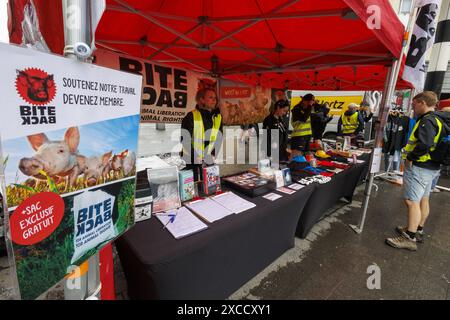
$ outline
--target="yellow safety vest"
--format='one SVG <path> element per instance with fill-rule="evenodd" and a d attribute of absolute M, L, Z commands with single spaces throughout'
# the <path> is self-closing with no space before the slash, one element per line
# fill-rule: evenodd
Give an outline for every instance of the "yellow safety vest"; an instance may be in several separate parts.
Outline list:
<path fill-rule="evenodd" d="M 293 131 L 291 135 L 291 137 L 298 137 L 312 135 L 311 121 L 311 117 L 307 117 L 309 118 L 305 121 L 307 122 L 297 121 L 292 121 Z"/>
<path fill-rule="evenodd" d="M 403 149 L 402 152 L 402 157 L 405 161 L 407 159 L 407 155 L 414 150 L 417 144 L 417 138 L 415 137 L 415 133 L 420 124 L 421 120 L 417 122 L 416 123 L 412 131 L 407 144 Z M 431 146 L 430 151 L 431 152 L 435 150 L 437 144 L 440 136 L 442 132 L 443 123 L 436 117 L 435 118 L 438 125 L 438 132 L 434 139 L 433 146 Z M 427 154 L 420 156 L 419 159 L 415 160 L 417 162 L 426 162 L 430 160 L 431 160 L 431 158 L 430 153 L 427 153 Z"/>
<path fill-rule="evenodd" d="M 355 112 L 353 115 L 349 116 L 343 115 L 341 116 L 343 129 L 342 133 L 345 134 L 351 134 L 355 132 L 359 125 L 358 116 L 358 112 Z"/>
<path fill-rule="evenodd" d="M 205 142 L 205 132 L 204 128 L 203 121 L 200 111 L 196 109 L 193 110 L 194 127 L 193 134 L 193 145 L 195 153 L 199 158 L 196 160 L 200 162 L 204 159 L 205 153 L 204 140 Z M 207 154 L 211 154 L 215 144 L 220 127 L 222 119 L 221 115 L 219 114 L 213 117 L 213 126 L 211 130 L 210 140 L 208 145 Z"/>

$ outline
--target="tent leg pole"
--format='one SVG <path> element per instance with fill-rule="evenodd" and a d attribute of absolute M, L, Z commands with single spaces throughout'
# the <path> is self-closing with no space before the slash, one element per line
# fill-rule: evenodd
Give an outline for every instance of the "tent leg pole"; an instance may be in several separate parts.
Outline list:
<path fill-rule="evenodd" d="M 365 199 L 364 197 L 363 211 L 362 216 L 361 218 L 358 226 L 354 225 L 349 225 L 353 230 L 354 231 L 359 234 L 362 233 L 366 217 L 368 207 L 371 194 L 372 187 L 373 185 L 374 175 L 372 172 L 369 177 L 368 183 L 366 185 L 364 193 Z"/>

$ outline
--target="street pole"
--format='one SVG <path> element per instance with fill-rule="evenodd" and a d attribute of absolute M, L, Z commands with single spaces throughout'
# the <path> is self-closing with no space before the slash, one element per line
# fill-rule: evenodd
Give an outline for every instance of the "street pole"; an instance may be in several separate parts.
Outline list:
<path fill-rule="evenodd" d="M 65 41 L 64 56 L 71 59 L 81 61 L 92 62 L 91 56 L 93 49 L 93 31 L 92 27 L 93 21 L 92 17 L 91 0 L 63 0 L 64 35 Z M 89 298 L 100 299 L 99 289 L 101 288 L 99 264 L 100 265 L 99 253 L 96 253 L 80 266 L 71 266 L 70 275 L 64 279 L 64 292 L 65 300 L 83 300 Z"/>

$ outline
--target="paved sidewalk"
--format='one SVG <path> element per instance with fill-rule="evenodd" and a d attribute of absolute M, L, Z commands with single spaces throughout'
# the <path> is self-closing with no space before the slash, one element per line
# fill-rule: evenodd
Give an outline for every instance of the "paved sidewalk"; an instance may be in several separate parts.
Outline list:
<path fill-rule="evenodd" d="M 406 224 L 406 211 L 400 197 L 401 187 L 385 182 L 376 181 L 380 188 L 371 199 L 365 226 L 362 234 L 357 234 L 347 225 L 357 223 L 361 214 L 360 206 L 363 200 L 363 186 L 358 187 L 358 192 L 352 205 L 342 207 L 316 225 L 305 240 L 297 239 L 295 247 L 280 258 L 245 286 L 232 295 L 231 299 L 400 299 L 431 299 L 450 300 L 450 192 L 431 194 L 431 214 L 425 229 L 427 235 L 424 243 L 419 245 L 418 252 L 413 252 L 391 248 L 384 243 L 385 238 L 395 235 L 394 226 Z M 367 273 L 369 265 L 377 264 L 381 272 L 381 289 L 368 290 L 367 285 L 368 278 L 373 272 Z M 449 187 L 450 179 L 441 179 L 440 185 Z"/>

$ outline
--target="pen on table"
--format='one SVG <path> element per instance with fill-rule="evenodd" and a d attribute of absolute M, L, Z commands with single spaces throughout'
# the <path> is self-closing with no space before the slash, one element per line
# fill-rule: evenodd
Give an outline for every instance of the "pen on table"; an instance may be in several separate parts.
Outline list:
<path fill-rule="evenodd" d="M 174 214 L 172 215 L 168 215 L 171 216 L 171 217 L 164 226 L 163 229 L 165 229 L 169 223 L 173 223 L 176 217 L 176 215 Z"/>

